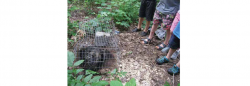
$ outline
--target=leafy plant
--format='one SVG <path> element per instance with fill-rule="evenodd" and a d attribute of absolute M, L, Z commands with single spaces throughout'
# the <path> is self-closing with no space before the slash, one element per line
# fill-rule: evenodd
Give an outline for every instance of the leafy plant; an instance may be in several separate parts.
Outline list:
<path fill-rule="evenodd" d="M 105 2 L 100 3 L 96 2 L 95 4 L 99 4 L 102 6 L 98 7 L 96 7 L 102 11 L 99 11 L 99 15 L 100 14 L 106 17 L 111 18 L 113 19 L 117 27 L 118 26 L 125 27 L 129 27 L 131 23 L 136 22 L 134 21 L 138 19 L 138 12 L 139 14 L 138 10 L 139 12 L 140 1 L 136 0 L 113 0 L 106 2 L 110 4 L 103 3 Z"/>
<path fill-rule="evenodd" d="M 112 32 L 112 29 L 110 25 L 110 20 L 112 19 L 108 18 L 104 18 L 102 15 L 98 14 L 97 18 L 92 19 L 88 21 L 81 25 L 83 26 L 79 28 L 83 30 L 86 32 L 91 33 L 89 34 L 94 34 L 96 32 L 104 32 L 108 33 Z"/>
<path fill-rule="evenodd" d="M 170 86 L 170 84 L 166 81 L 164 85 L 165 86 Z"/>
<path fill-rule="evenodd" d="M 85 75 L 80 75 L 79 73 L 85 70 L 83 69 L 77 69 L 75 68 L 84 62 L 84 60 L 79 60 L 75 62 L 74 63 L 75 58 L 74 53 L 69 51 L 68 52 L 68 64 L 67 64 L 69 68 L 68 69 L 68 86 L 104 86 L 108 85 L 113 86 L 123 86 L 123 85 L 119 79 L 120 78 L 110 81 L 110 83 L 107 81 L 103 81 L 105 80 L 100 81 L 101 77 L 102 76 L 94 76 L 94 74 L 98 74 L 98 73 L 94 71 L 88 70 L 84 71 L 86 72 Z M 114 71 L 109 72 L 112 76 L 117 77 L 118 75 L 121 76 L 126 76 L 124 75 L 128 72 L 117 72 L 117 69 L 112 70 Z M 125 86 L 136 86 L 136 83 L 134 78 L 133 77 L 130 81 L 125 84 Z"/>
<path fill-rule="evenodd" d="M 117 73 L 117 69 L 115 69 L 110 72 L 107 73 L 111 75 L 111 77 L 115 78 L 115 80 L 120 81 L 121 81 L 119 78 L 119 76 L 122 77 L 126 75 L 128 73 L 126 72 L 122 72 L 124 71 L 118 72 Z"/>
<path fill-rule="evenodd" d="M 79 75 L 78 73 L 83 71 L 85 69 L 75 69 L 76 66 L 78 66 L 83 63 L 84 60 L 80 60 L 74 63 L 74 59 L 75 59 L 74 53 L 73 53 L 69 51 L 68 52 L 68 67 L 70 67 L 73 69 L 68 69 L 68 86 L 92 86 L 90 85 L 95 86 L 104 86 L 110 84 L 106 81 L 99 81 L 101 77 L 102 76 L 93 76 L 93 72 L 94 74 L 95 72 L 90 71 L 89 75 L 85 77 L 84 75 Z"/>

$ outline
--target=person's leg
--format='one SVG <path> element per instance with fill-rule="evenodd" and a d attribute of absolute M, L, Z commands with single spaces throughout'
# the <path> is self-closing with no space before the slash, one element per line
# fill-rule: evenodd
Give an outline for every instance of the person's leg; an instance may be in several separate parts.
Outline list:
<path fill-rule="evenodd" d="M 172 55 L 177 49 L 173 49 L 171 47 L 166 57 L 167 59 L 171 59 L 170 58 Z"/>
<path fill-rule="evenodd" d="M 150 34 L 148 38 L 151 39 L 153 38 L 154 34 L 157 29 L 158 25 L 162 23 L 162 16 L 161 16 L 159 11 L 155 11 L 154 16 L 153 24 L 152 28 L 150 32 Z"/>
<path fill-rule="evenodd" d="M 180 14 L 177 12 L 172 24 L 170 30 L 170 35 L 174 34 L 173 33 L 173 31 L 177 25 L 180 20 Z M 167 47 L 163 49 L 162 50 L 163 53 L 167 53 L 169 49 L 169 47 Z M 164 42 L 164 44 L 168 44 L 169 40 L 168 42 L 167 37 Z M 170 37 L 169 36 L 169 38 L 170 38 Z M 157 48 L 158 50 L 158 47 Z"/>
<path fill-rule="evenodd" d="M 177 57 L 178 57 L 180 53 L 180 49 L 177 49 L 173 54 L 171 57 L 171 59 L 177 59 Z"/>
<path fill-rule="evenodd" d="M 158 25 L 159 24 L 153 24 L 152 28 L 150 32 L 150 34 L 148 38 L 143 40 L 143 41 L 140 42 L 143 44 L 149 44 L 144 42 L 148 42 L 152 40 L 154 33 L 157 29 Z"/>
<path fill-rule="evenodd" d="M 145 16 L 146 18 L 146 6 L 147 8 L 146 4 L 146 0 L 141 0 L 141 4 L 139 12 L 139 21 L 138 25 L 134 30 L 133 28 L 132 32 L 136 32 L 141 31 L 141 26 L 144 19 Z"/>
<path fill-rule="evenodd" d="M 169 45 L 170 49 L 168 53 L 167 52 L 167 56 L 162 56 L 156 60 L 156 63 L 160 65 L 164 63 L 170 62 L 169 61 L 169 60 L 172 54 L 179 48 L 180 48 L 180 39 L 174 35 L 172 35 L 170 41 Z"/>
<path fill-rule="evenodd" d="M 161 43 L 158 47 L 157 45 L 156 48 L 159 49 L 161 48 L 159 46 L 163 47 L 162 48 L 168 47 L 166 45 L 169 45 L 168 44 L 169 40 L 172 34 L 171 33 L 169 29 L 166 31 L 166 37 L 163 43 L 165 44 L 165 45 L 162 44 Z"/>
<path fill-rule="evenodd" d="M 156 3 L 157 3 L 156 0 L 150 0 L 152 1 L 147 1 L 147 5 L 145 6 L 147 6 L 146 11 L 146 21 L 147 19 L 146 24 L 144 31 L 142 31 L 141 36 L 145 36 L 149 34 L 148 32 L 149 26 L 151 21 L 153 21 L 154 13 L 155 13 Z"/>
<path fill-rule="evenodd" d="M 149 34 L 148 32 L 149 24 L 150 26 L 150 21 L 146 21 L 146 25 L 144 30 L 141 32 L 141 36 L 145 36 Z"/>
<path fill-rule="evenodd" d="M 150 21 L 146 21 L 146 25 L 144 31 L 144 32 L 148 32 L 149 24 L 150 26 Z"/>
<path fill-rule="evenodd" d="M 140 29 L 141 29 L 142 21 L 143 23 L 144 18 L 140 17 L 139 18 L 139 22 L 137 28 Z"/>
<path fill-rule="evenodd" d="M 152 28 L 150 32 L 150 34 L 148 38 L 151 39 L 152 39 L 156 30 L 157 30 L 158 24 L 153 24 Z"/>
<path fill-rule="evenodd" d="M 164 44 L 167 45 L 168 45 L 168 43 L 172 34 L 171 33 L 169 28 L 166 32 L 166 39 L 164 40 Z"/>
<path fill-rule="evenodd" d="M 149 42 L 148 43 L 149 40 L 148 39 L 152 40 L 151 39 L 153 38 L 154 34 L 157 29 L 158 25 L 162 22 L 161 20 L 161 16 L 158 11 L 155 11 L 154 15 L 154 19 L 152 29 L 150 30 L 150 34 L 148 38 L 147 39 L 143 39 L 145 40 L 140 43 L 144 44 L 148 44 Z"/>
<path fill-rule="evenodd" d="M 172 23 L 174 19 L 174 16 L 176 15 L 172 14 L 168 14 L 163 16 L 166 16 L 164 17 L 163 17 L 162 22 L 163 20 L 163 24 L 162 27 L 167 30 L 166 32 L 166 36 L 165 41 L 161 44 L 155 47 L 159 50 L 160 50 L 168 46 L 165 45 L 168 45 L 169 40 L 172 34 L 170 32 L 170 28 Z"/>
<path fill-rule="evenodd" d="M 175 65 L 180 68 L 180 59 L 177 64 Z"/>

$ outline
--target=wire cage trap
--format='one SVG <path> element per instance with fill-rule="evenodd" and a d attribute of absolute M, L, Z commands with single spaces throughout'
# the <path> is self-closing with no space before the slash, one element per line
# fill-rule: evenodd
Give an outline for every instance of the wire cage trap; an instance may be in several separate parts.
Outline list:
<path fill-rule="evenodd" d="M 88 69 L 96 71 L 100 69 L 107 68 L 117 68 L 117 67 L 119 63 L 120 50 L 118 44 L 118 39 L 116 35 L 115 34 L 115 30 L 114 32 L 115 27 L 113 22 L 105 21 L 101 21 L 97 19 L 93 19 L 83 23 L 79 23 L 79 29 L 83 31 L 84 35 L 83 35 L 82 39 L 78 40 L 74 48 L 74 52 L 76 57 L 76 60 L 84 60 L 84 62 L 79 66 L 85 69 Z"/>

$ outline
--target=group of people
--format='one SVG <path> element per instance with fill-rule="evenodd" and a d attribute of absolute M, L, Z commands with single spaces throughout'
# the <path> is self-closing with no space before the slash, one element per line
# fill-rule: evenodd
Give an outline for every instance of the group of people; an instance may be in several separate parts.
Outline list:
<path fill-rule="evenodd" d="M 156 49 L 160 50 L 165 53 L 167 53 L 167 55 L 165 56 L 161 56 L 155 60 L 158 65 L 161 65 L 165 63 L 168 63 L 171 58 L 171 56 L 175 53 L 176 58 L 179 54 L 180 44 L 180 0 L 160 0 L 157 6 L 156 5 L 156 0 L 141 0 L 141 4 L 139 14 L 139 21 L 138 26 L 134 29 L 131 31 L 136 32 L 142 31 L 141 34 L 143 36 L 147 36 L 149 33 L 149 36 L 140 43 L 144 44 L 148 44 L 152 42 L 152 39 L 156 30 L 157 30 L 158 25 L 161 25 L 161 29 L 162 27 L 165 31 L 166 29 L 166 36 L 164 42 L 155 47 L 157 48 Z M 168 69 L 168 73 L 171 74 L 176 74 L 180 72 L 180 61 L 174 65 L 173 66 L 173 67 Z M 141 26 L 143 21 L 146 16 L 146 25 L 144 30 Z M 153 21 L 153 25 L 150 31 L 148 30 L 151 21 Z"/>

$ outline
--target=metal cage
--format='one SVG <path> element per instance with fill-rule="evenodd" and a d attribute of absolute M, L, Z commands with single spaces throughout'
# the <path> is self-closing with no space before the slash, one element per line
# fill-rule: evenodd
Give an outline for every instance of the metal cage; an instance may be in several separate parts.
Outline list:
<path fill-rule="evenodd" d="M 118 45 L 118 41 L 119 42 L 117 37 L 115 34 L 115 26 L 113 22 L 105 21 L 99 21 L 99 19 L 93 19 L 83 23 L 79 23 L 79 29 L 83 31 L 84 35 L 83 35 L 82 39 L 78 40 L 75 46 L 74 47 L 74 53 L 76 57 L 76 60 L 84 60 L 83 64 L 82 64 L 79 66 L 85 69 L 96 70 L 94 71 L 104 68 L 117 67 L 119 63 L 120 50 Z"/>

